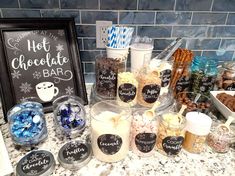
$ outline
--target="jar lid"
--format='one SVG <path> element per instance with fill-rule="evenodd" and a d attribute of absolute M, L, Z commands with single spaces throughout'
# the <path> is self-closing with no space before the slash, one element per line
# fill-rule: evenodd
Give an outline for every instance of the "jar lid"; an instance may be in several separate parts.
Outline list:
<path fill-rule="evenodd" d="M 23 176 L 21 175 L 28 176 L 47 176 L 51 174 L 54 170 L 56 164 L 55 161 L 53 154 L 48 151 L 42 150 L 36 150 L 29 153 L 21 159 L 20 160 L 17 165 L 16 168 L 16 175 L 19 176 Z"/>
<path fill-rule="evenodd" d="M 91 149 L 90 144 L 79 141 L 71 141 L 62 146 L 58 154 L 58 160 L 62 166 L 63 167 L 70 170 L 78 170 L 89 162 L 91 158 Z"/>
<path fill-rule="evenodd" d="M 188 112 L 186 115 L 186 130 L 194 134 L 199 135 L 207 135 L 210 131 L 212 123 L 212 119 L 210 117 L 203 113 L 199 112 Z"/>

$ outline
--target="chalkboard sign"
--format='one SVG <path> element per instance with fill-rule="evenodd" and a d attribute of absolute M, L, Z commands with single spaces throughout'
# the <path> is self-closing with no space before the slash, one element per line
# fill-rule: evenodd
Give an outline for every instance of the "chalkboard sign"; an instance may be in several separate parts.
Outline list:
<path fill-rule="evenodd" d="M 29 97 L 35 97 L 44 105 L 46 112 L 51 110 L 52 101 L 61 96 L 66 95 L 76 95 L 83 99 L 85 104 L 87 104 L 87 100 L 84 80 L 82 72 L 81 66 L 75 34 L 75 29 L 73 19 L 35 19 L 31 20 L 25 19 L 18 20 L 18 19 L 6 21 L 6 19 L 0 20 L 1 36 L 1 49 L 2 49 L 0 57 L 1 65 L 1 72 L 4 76 L 1 76 L 1 95 L 3 106 L 4 114 L 15 104 L 20 102 Z"/>

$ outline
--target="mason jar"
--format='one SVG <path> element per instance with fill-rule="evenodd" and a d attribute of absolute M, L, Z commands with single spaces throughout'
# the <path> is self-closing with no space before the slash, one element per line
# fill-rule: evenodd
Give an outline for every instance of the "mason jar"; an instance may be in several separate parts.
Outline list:
<path fill-rule="evenodd" d="M 116 162 L 121 160 L 125 158 L 129 150 L 130 137 L 131 115 L 131 111 L 130 107 L 126 106 L 120 106 L 117 100 L 108 100 L 99 102 L 92 106 L 90 111 L 91 119 L 91 143 L 94 156 L 99 160 L 106 162 Z"/>
<path fill-rule="evenodd" d="M 201 93 L 202 95 L 209 96 L 211 91 L 214 89 L 215 84 L 218 71 L 217 68 L 217 62 L 211 59 L 204 56 L 196 56 L 193 61 L 193 62 L 191 66 L 191 81 L 192 79 L 191 90 L 195 93 Z"/>
<path fill-rule="evenodd" d="M 219 70 L 219 73 L 217 79 L 217 88 L 220 90 L 225 90 L 234 91 L 235 89 L 235 62 L 233 61 L 227 61 L 229 62 L 224 62 Z"/>

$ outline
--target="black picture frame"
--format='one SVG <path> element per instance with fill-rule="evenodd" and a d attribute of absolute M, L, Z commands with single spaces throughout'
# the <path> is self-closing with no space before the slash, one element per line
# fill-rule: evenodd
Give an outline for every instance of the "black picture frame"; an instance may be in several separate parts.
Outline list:
<path fill-rule="evenodd" d="M 67 50 L 66 53 L 68 53 L 72 76 L 71 80 L 71 84 L 74 84 L 73 89 L 73 95 L 79 96 L 83 101 L 84 105 L 88 105 L 88 102 L 83 72 L 80 58 L 77 40 L 76 35 L 75 23 L 73 18 L 6 18 L 2 18 L 0 21 L 0 94 L 2 103 L 2 107 L 4 116 L 4 120 L 7 121 L 7 113 L 9 109 L 19 102 L 19 91 L 16 91 L 15 85 L 17 81 L 13 81 L 11 70 L 13 68 L 13 64 L 9 65 L 9 57 L 12 53 L 8 51 L 8 49 L 6 46 L 7 37 L 13 35 L 17 36 L 18 34 L 23 36 L 24 32 L 28 32 L 30 38 L 30 33 L 36 33 L 36 31 L 43 32 L 47 31 L 55 33 L 56 30 L 64 31 L 64 40 L 60 38 L 60 41 L 65 42 Z M 42 102 L 45 112 L 52 112 L 52 101 L 46 101 Z M 31 93 L 26 91 L 27 97 L 35 97 L 29 94 Z M 60 86 L 66 85 L 68 83 L 61 83 Z M 25 76 L 27 71 L 28 70 L 23 70 Z M 21 51 L 24 55 L 27 52 Z M 36 65 L 35 68 L 40 69 Z M 38 90 L 34 90 L 34 93 Z M 48 37 L 48 41 L 50 40 Z M 29 43 L 28 46 L 29 49 Z"/>

